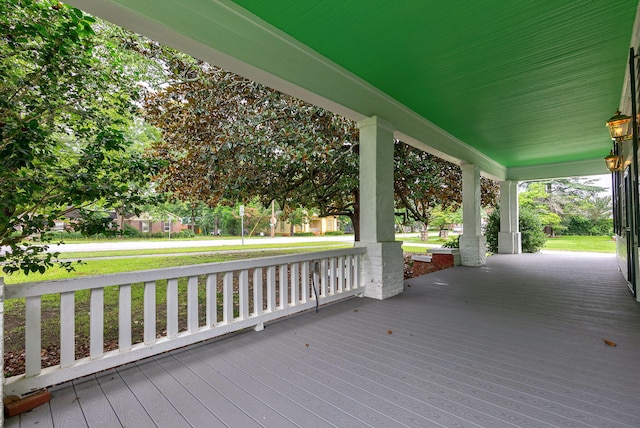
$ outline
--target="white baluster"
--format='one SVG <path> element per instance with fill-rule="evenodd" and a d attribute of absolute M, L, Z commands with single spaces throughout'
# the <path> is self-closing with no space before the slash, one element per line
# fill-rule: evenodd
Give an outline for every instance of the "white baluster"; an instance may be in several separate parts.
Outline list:
<path fill-rule="evenodd" d="M 102 357 L 104 350 L 104 288 L 96 288 L 91 289 L 90 306 L 90 355 L 91 359 L 94 359 Z"/>
<path fill-rule="evenodd" d="M 131 300 L 131 284 L 119 285 L 119 348 L 122 352 L 127 351 L 131 348 L 132 342 L 132 330 L 131 307 L 132 309 Z"/>
<path fill-rule="evenodd" d="M 211 274 L 207 276 L 206 285 L 206 322 L 208 327 L 214 326 L 217 322 L 217 278 L 216 274 Z"/>
<path fill-rule="evenodd" d="M 178 305 L 178 279 L 173 278 L 167 280 L 166 302 L 167 306 L 166 333 L 167 337 L 171 339 L 177 337 L 179 328 L 178 312 L 179 314 Z"/>
<path fill-rule="evenodd" d="M 144 287 L 144 343 L 148 345 L 152 344 L 156 342 L 156 284 L 154 280 L 150 282 L 145 282 Z"/>
<path fill-rule="evenodd" d="M 188 277 L 187 294 L 187 329 L 189 333 L 197 332 L 199 326 L 198 309 L 198 276 Z"/>
<path fill-rule="evenodd" d="M 63 368 L 73 365 L 75 358 L 75 291 L 62 293 L 60 295 L 60 363 Z"/>

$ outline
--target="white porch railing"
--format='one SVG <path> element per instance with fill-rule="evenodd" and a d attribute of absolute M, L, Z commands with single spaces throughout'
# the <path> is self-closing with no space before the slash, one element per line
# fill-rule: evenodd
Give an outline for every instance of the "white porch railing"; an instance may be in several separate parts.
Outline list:
<path fill-rule="evenodd" d="M 360 247 L 346 249 L 218 263 L 134 272 L 64 280 L 10 285 L 5 285 L 5 300 L 25 298 L 25 373 L 5 379 L 4 395 L 17 395 L 94 373 L 200 341 L 249 327 L 261 330 L 265 322 L 312 308 L 316 305 L 315 285 L 320 303 L 326 303 L 361 293 L 365 290 L 359 280 L 360 257 L 366 250 Z M 60 322 L 59 365 L 43 368 L 41 354 L 42 295 L 60 295 Z M 90 291 L 89 318 L 90 351 L 88 357 L 76 359 L 76 314 L 80 309 L 76 307 L 75 293 L 84 290 Z M 118 293 L 118 344 L 115 350 L 105 351 L 104 330 L 105 309 L 104 300 L 105 290 Z M 143 294 L 143 335 L 137 344 L 132 338 L 132 290 Z M 166 325 L 166 329 L 159 331 L 156 296 L 166 294 Z M 179 305 L 179 297 L 187 303 Z M 187 310 L 178 310 L 185 305 Z"/>

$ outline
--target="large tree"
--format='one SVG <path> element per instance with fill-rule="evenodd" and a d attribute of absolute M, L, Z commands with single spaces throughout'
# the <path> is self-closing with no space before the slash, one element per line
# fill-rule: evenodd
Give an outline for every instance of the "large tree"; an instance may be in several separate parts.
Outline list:
<path fill-rule="evenodd" d="M 159 179 L 160 188 L 183 200 L 202 200 L 211 205 L 249 200 L 258 196 L 265 204 L 275 199 L 287 214 L 300 206 L 317 209 L 320 215 L 344 215 L 351 218 L 358 239 L 359 233 L 359 184 L 358 173 L 359 155 L 358 132 L 354 122 L 309 104 L 207 64 L 173 60 L 170 52 L 154 49 L 157 60 L 173 63 L 174 74 L 167 79 L 171 84 L 150 93 L 145 102 L 145 118 L 163 130 L 163 139 L 155 145 L 156 156 L 167 160 L 169 165 Z M 461 202 L 461 172 L 457 166 L 397 141 L 395 156 L 395 180 L 396 202 L 399 207 L 406 208 L 410 216 L 426 225 L 429 219 L 429 212 L 435 205 L 456 206 Z M 483 201 L 488 204 L 495 200 L 496 186 L 483 181 Z"/>
<path fill-rule="evenodd" d="M 421 223 L 425 231 L 431 219 L 431 213 L 435 207 L 454 210 L 460 207 L 462 203 L 462 173 L 459 166 L 396 140 L 394 158 L 394 194 L 397 208 L 405 209 L 411 218 Z M 483 207 L 487 207 L 496 205 L 499 190 L 496 181 L 481 177 L 481 203 Z"/>
<path fill-rule="evenodd" d="M 201 200 L 211 205 L 248 201 L 257 196 L 266 204 L 275 199 L 287 214 L 300 206 L 312 207 L 319 210 L 319 215 L 347 215 L 357 224 L 358 182 L 358 157 L 357 130 L 353 122 L 220 69 L 201 64 L 199 78 L 184 80 L 174 79 L 175 83 L 164 89 L 150 94 L 145 103 L 146 119 L 163 130 L 163 139 L 155 147 L 156 156 L 168 160 L 168 166 L 158 180 L 159 188 L 183 200 Z"/>
<path fill-rule="evenodd" d="M 79 10 L 51 0 L 3 0 L 0 4 L 0 194 L 0 261 L 6 274 L 19 270 L 26 272 L 43 271 L 57 260 L 55 253 L 46 253 L 47 247 L 32 243 L 34 238 L 47 241 L 47 233 L 54 224 L 54 220 L 74 210 L 98 207 L 123 209 L 139 202 L 150 178 L 160 165 L 158 160 L 143 156 L 143 148 L 135 145 L 130 132 L 138 98 L 138 75 L 130 69 L 118 35 L 120 30 L 101 24 Z M 105 31 L 95 34 L 98 27 Z"/>

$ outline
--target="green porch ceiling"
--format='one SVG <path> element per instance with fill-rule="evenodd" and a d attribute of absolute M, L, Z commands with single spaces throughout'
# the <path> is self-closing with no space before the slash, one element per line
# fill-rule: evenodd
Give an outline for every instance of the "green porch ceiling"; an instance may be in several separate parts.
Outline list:
<path fill-rule="evenodd" d="M 435 152 L 463 162 L 476 162 L 495 176 L 507 176 L 506 171 L 566 164 L 589 165 L 575 170 L 587 171 L 610 150 L 610 142 L 604 123 L 619 105 L 639 0 L 477 1 L 453 1 L 325 0 L 318 2 L 291 0 L 182 0 L 70 0 L 72 4 L 219 65 L 357 119 L 376 113 L 398 126 L 398 136 L 415 145 L 433 148 Z"/>
<path fill-rule="evenodd" d="M 636 15 L 637 1 L 455 1 L 425 1 L 393 2 L 386 0 L 364 0 L 360 1 L 326 0 L 320 2 L 235 0 L 241 6 L 370 83 L 443 129 L 507 167 L 588 159 L 601 156 L 608 146 L 607 133 L 603 123 L 614 111 L 619 101 L 633 23 Z"/>

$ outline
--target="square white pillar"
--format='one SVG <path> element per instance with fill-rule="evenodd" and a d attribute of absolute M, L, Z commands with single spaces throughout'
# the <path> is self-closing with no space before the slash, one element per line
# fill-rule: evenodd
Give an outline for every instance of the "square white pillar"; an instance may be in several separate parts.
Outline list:
<path fill-rule="evenodd" d="M 366 247 L 367 251 L 361 262 L 361 278 L 366 287 L 365 296 L 380 299 L 387 298 L 403 292 L 403 262 L 401 242 L 395 242 L 394 217 L 393 154 L 394 156 L 393 129 L 392 125 L 380 118 L 374 116 L 358 122 L 360 133 L 360 241 L 357 245 Z"/>
<path fill-rule="evenodd" d="M 504 181 L 500 183 L 500 230 L 498 236 L 498 253 L 503 254 L 518 254 L 522 253 L 521 234 L 519 231 L 519 216 L 518 193 L 518 181 Z"/>
<path fill-rule="evenodd" d="M 460 238 L 460 252 L 462 265 L 467 266 L 483 266 L 486 262 L 486 239 L 482 236 L 481 223 L 481 198 L 480 169 L 476 166 L 472 164 L 461 165 L 462 175 L 463 222 L 463 234 Z"/>

